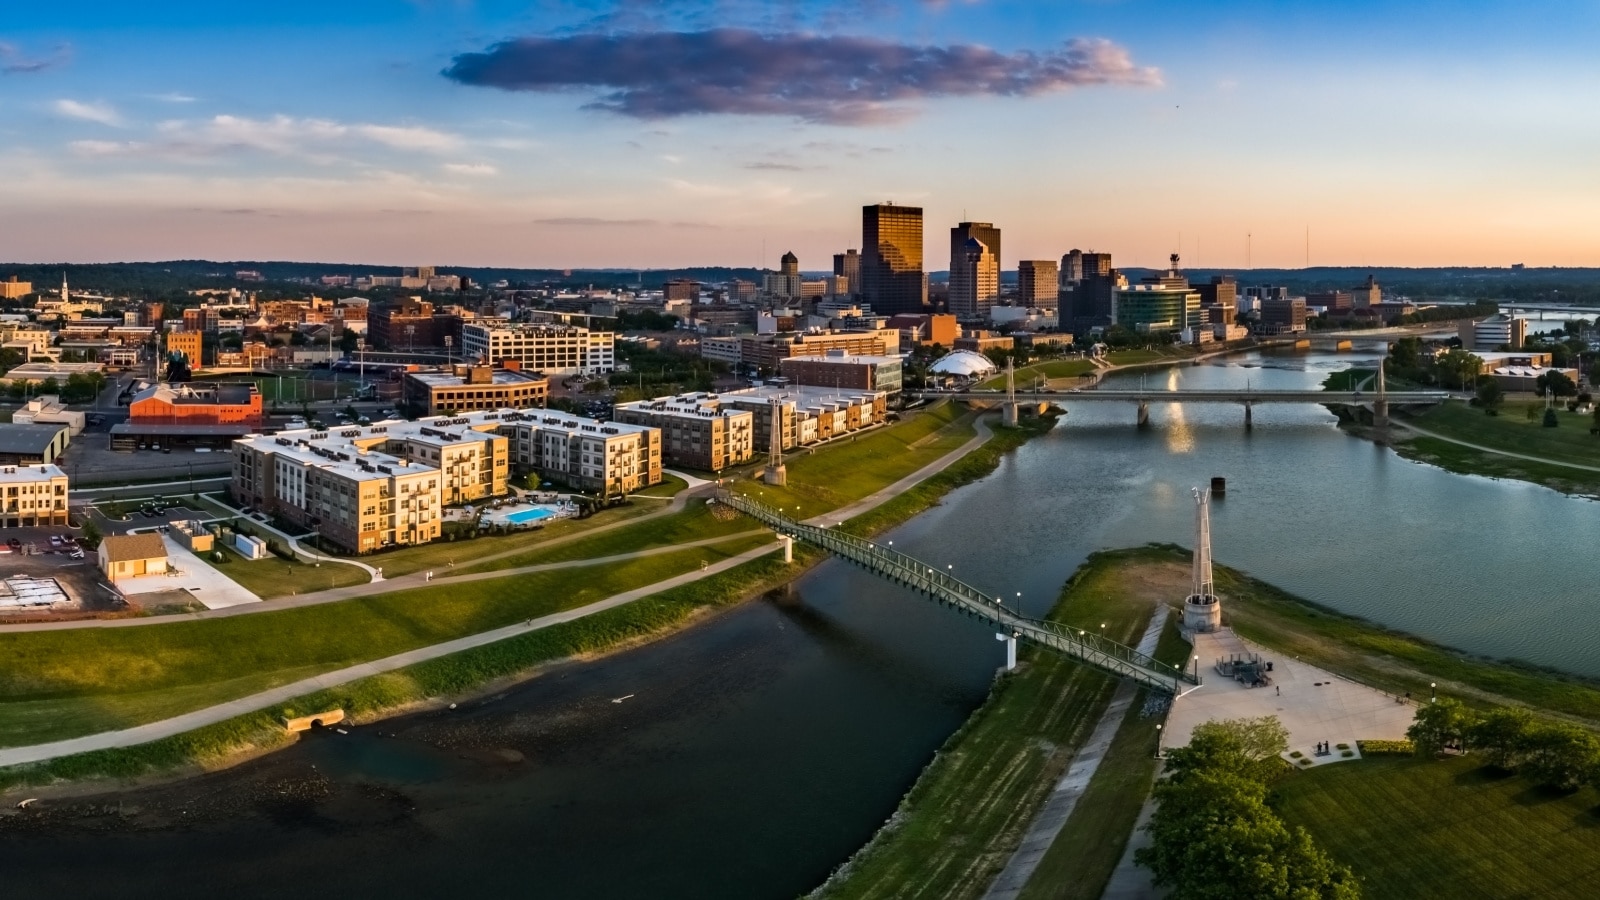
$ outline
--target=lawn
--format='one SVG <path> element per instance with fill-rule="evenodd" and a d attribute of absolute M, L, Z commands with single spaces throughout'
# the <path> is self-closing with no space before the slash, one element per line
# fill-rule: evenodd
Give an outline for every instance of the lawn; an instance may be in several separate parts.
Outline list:
<path fill-rule="evenodd" d="M 1497 450 L 1529 455 L 1555 461 L 1600 467 L 1600 437 L 1588 433 L 1595 421 L 1591 415 L 1568 412 L 1564 409 L 1557 410 L 1558 428 L 1542 427 L 1543 400 L 1518 400 L 1504 402 L 1497 416 L 1488 416 L 1482 410 L 1457 402 L 1441 404 L 1422 414 L 1407 418 L 1419 427 L 1446 437 L 1477 444 Z M 1535 414 L 1533 419 L 1527 417 L 1530 410 Z"/>
<path fill-rule="evenodd" d="M 1035 813 L 1105 709 L 1117 682 L 1108 675 L 1036 648 L 1024 648 L 1020 670 L 998 681 L 988 700 L 940 750 L 901 805 L 894 820 L 851 860 L 844 872 L 813 893 L 816 898 L 969 898 L 981 896 L 1014 850 Z M 1119 561 L 1103 555 L 1092 560 L 1068 584 L 1050 618 L 1062 622 L 1107 624 L 1106 633 L 1121 641 L 1136 641 L 1148 622 L 1155 601 L 1181 589 L 1187 572 L 1162 561 L 1133 574 Z M 1133 780 L 1125 797 L 1136 815 L 1150 781 L 1127 775 L 1121 762 L 1109 769 Z M 1134 753 L 1148 755 L 1154 746 L 1152 719 L 1148 737 L 1135 729 L 1120 744 L 1123 751 L 1142 744 Z M 1118 794 L 1119 789 L 1108 779 L 1101 793 Z M 1130 820 L 1120 839 L 1132 832 Z"/>
<path fill-rule="evenodd" d="M 669 474 L 663 474 L 663 480 L 658 484 L 637 492 L 631 496 L 641 497 L 670 498 L 688 487 L 687 482 L 680 478 Z"/>
<path fill-rule="evenodd" d="M 459 573 L 494 571 L 568 560 L 587 559 L 612 556 L 721 536 L 729 536 L 760 529 L 753 520 L 742 517 L 723 519 L 713 516 L 704 501 L 697 500 L 684 510 L 661 518 L 554 545 L 538 546 L 501 558 L 456 568 Z"/>
<path fill-rule="evenodd" d="M 138 628 L 73 630 L 0 634 L 0 744 L 38 743 L 148 721 L 244 695 L 320 671 L 328 671 L 579 606 L 671 577 L 772 541 L 765 535 L 712 547 L 696 548 L 572 572 L 558 571 L 456 585 L 442 585 L 352 599 L 338 603 L 212 620 L 185 620 Z"/>
<path fill-rule="evenodd" d="M 1595 896 L 1595 883 L 1600 874 L 1600 816 L 1593 791 L 1566 795 L 1537 789 L 1524 780 L 1484 768 L 1470 756 L 1444 762 L 1397 757 L 1379 757 L 1292 773 L 1275 786 L 1281 814 L 1289 823 L 1304 826 L 1322 848 L 1362 877 L 1368 898 L 1473 897 L 1587 898 Z"/>
<path fill-rule="evenodd" d="M 215 563 L 209 558 L 205 560 L 224 575 L 265 600 L 321 590 L 367 583 L 370 579 L 368 573 L 359 567 L 340 563 L 311 564 L 300 562 L 291 562 L 274 555 L 258 560 L 246 560 L 231 547 L 223 548 L 225 562 Z"/>
<path fill-rule="evenodd" d="M 959 404 L 945 402 L 912 416 L 905 422 L 850 440 L 819 447 L 815 453 L 793 455 L 786 460 L 787 486 L 767 486 L 754 479 L 735 488 L 802 519 L 838 508 L 868 496 L 957 449 L 973 437 L 972 415 Z"/>
<path fill-rule="evenodd" d="M 1038 378 L 1057 379 L 1076 378 L 1094 372 L 1097 368 L 1091 360 L 1074 358 L 1040 362 L 1034 363 L 1016 370 L 1014 374 L 1014 382 L 1018 390 L 1030 389 Z M 1005 384 L 1004 373 L 981 384 L 981 388 L 1003 388 Z"/>

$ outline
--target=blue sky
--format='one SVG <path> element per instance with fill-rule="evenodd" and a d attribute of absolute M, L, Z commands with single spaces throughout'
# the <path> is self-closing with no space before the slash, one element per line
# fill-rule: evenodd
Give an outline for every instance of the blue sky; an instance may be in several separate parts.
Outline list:
<path fill-rule="evenodd" d="M 1286 266 L 1313 265 L 1600 264 L 1599 65 L 1590 45 L 1600 32 L 1600 5 L 1589 3 L 1018 2 L 1014 0 L 856 0 L 852 2 L 472 2 L 468 0 L 350 0 L 261 4 L 65 2 L 8 8 L 0 30 L 0 256 L 17 261 L 219 258 L 574 267 L 768 263 L 792 248 L 806 269 L 826 268 L 829 253 L 859 244 L 859 206 L 886 199 L 926 207 L 929 267 L 941 268 L 945 229 L 967 216 L 1005 229 L 1006 266 L 1079 247 L 1113 251 L 1121 265 L 1155 265 L 1176 249 L 1197 266 Z"/>

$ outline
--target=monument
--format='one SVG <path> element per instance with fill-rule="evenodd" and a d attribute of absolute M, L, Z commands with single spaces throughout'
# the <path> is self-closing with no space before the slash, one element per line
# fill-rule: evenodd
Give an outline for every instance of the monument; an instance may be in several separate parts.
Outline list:
<path fill-rule="evenodd" d="M 1196 535 L 1193 557 L 1193 576 L 1192 593 L 1185 599 L 1183 628 L 1192 633 L 1208 633 L 1218 631 L 1222 625 L 1220 602 L 1214 591 L 1209 522 L 1209 493 L 1199 488 L 1193 488 L 1196 505 Z"/>
<path fill-rule="evenodd" d="M 770 401 L 771 411 L 771 420 L 769 436 L 769 461 L 763 472 L 763 482 L 769 485 L 781 486 L 786 484 L 786 468 L 783 455 L 782 424 L 782 400 L 774 396 Z"/>

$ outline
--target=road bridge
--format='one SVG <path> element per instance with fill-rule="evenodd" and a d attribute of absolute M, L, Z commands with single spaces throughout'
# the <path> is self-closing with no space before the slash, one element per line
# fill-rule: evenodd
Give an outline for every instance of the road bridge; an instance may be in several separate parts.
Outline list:
<path fill-rule="evenodd" d="M 1029 618 L 1006 606 L 1000 597 L 993 597 L 943 571 L 909 555 L 844 532 L 799 522 L 768 506 L 736 493 L 723 491 L 713 499 L 767 525 L 789 542 L 799 540 L 826 550 L 881 577 L 910 588 L 935 601 L 990 625 L 1008 646 L 1008 668 L 1015 666 L 1015 641 L 1022 639 L 1162 693 L 1180 696 L 1186 684 L 1198 684 L 1198 678 L 1177 666 L 1166 665 L 1135 649 L 1090 632 L 1057 623 Z"/>

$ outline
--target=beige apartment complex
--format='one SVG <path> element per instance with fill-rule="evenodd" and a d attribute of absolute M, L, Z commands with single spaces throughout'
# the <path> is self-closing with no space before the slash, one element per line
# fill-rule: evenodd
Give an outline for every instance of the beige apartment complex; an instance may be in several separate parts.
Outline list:
<path fill-rule="evenodd" d="M 0 527 L 24 527 L 68 524 L 68 476 L 56 465 L 0 466 Z"/>
<path fill-rule="evenodd" d="M 551 413 L 541 409 L 517 410 L 505 409 L 323 430 L 304 429 L 267 436 L 255 435 L 234 442 L 233 496 L 237 503 L 281 516 L 312 529 L 350 551 L 364 553 L 395 545 L 426 543 L 440 536 L 443 508 L 505 495 L 512 466 L 544 473 L 578 489 L 610 495 L 623 494 L 661 482 L 661 438 L 658 430 Z"/>
<path fill-rule="evenodd" d="M 669 462 L 698 470 L 715 472 L 748 461 L 753 453 L 754 425 L 752 413 L 726 404 L 715 393 L 690 393 L 677 396 L 660 398 L 619 405 L 614 409 L 617 422 L 660 429 L 663 441 L 663 455 Z"/>
<path fill-rule="evenodd" d="M 483 363 L 516 360 L 522 369 L 553 375 L 587 375 L 610 373 L 615 367 L 614 334 L 576 326 L 555 324 L 511 324 L 495 325 L 473 323 L 464 325 L 462 332 L 463 350 L 467 357 Z"/>

